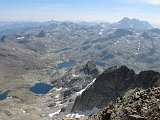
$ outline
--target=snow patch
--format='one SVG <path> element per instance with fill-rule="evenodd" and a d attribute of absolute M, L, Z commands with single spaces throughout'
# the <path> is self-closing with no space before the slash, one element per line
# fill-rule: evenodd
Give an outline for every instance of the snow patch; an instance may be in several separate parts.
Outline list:
<path fill-rule="evenodd" d="M 54 88 L 55 91 L 61 91 L 62 89 L 62 87 L 58 88 Z"/>
<path fill-rule="evenodd" d="M 22 113 L 24 113 L 26 112 L 22 109 L 21 108 Z"/>
<path fill-rule="evenodd" d="M 101 26 L 103 27 L 99 33 L 101 36 L 105 30 L 105 28 L 102 24 Z"/>
<path fill-rule="evenodd" d="M 8 99 L 12 99 L 14 97 L 10 96 L 8 97 L 6 98 Z"/>
<path fill-rule="evenodd" d="M 17 37 L 17 40 L 20 40 L 26 38 L 24 37 Z"/>
<path fill-rule="evenodd" d="M 139 34 L 141 33 L 136 33 L 137 36 L 141 35 Z"/>
<path fill-rule="evenodd" d="M 55 115 L 59 114 L 61 110 L 57 110 L 59 111 L 49 114 L 49 117 L 53 117 Z"/>
<path fill-rule="evenodd" d="M 59 103 L 61 103 L 61 101 L 56 101 L 58 102 L 54 102 L 56 103 L 56 107 L 59 106 L 64 105 Z"/>
<path fill-rule="evenodd" d="M 129 39 L 128 41 L 127 39 L 127 43 L 130 43 Z"/>
<path fill-rule="evenodd" d="M 59 94 L 55 96 L 55 98 L 59 98 L 60 96 L 60 94 Z"/>
<path fill-rule="evenodd" d="M 92 81 L 92 82 L 88 84 L 85 88 L 78 92 L 76 92 L 76 95 L 80 95 L 88 88 L 95 82 L 96 78 Z"/>
<path fill-rule="evenodd" d="M 85 111 L 86 112 L 78 111 L 78 112 L 66 115 L 66 117 L 75 118 L 79 118 L 85 116 L 91 116 L 89 115 L 94 114 L 100 111 L 101 110 L 95 107 L 91 110 Z"/>
<path fill-rule="evenodd" d="M 138 50 L 140 49 L 141 45 L 141 43 L 139 43 Z"/>
<path fill-rule="evenodd" d="M 101 35 L 104 33 L 100 32 L 98 33 Z"/>
<path fill-rule="evenodd" d="M 68 118 L 77 118 L 84 117 L 86 115 L 81 115 L 77 113 L 75 114 L 69 114 L 65 116 Z"/>
<path fill-rule="evenodd" d="M 73 77 L 78 77 L 78 75 L 72 74 Z"/>
<path fill-rule="evenodd" d="M 117 45 L 116 44 L 120 42 L 121 41 L 117 41 L 113 44 Z"/>

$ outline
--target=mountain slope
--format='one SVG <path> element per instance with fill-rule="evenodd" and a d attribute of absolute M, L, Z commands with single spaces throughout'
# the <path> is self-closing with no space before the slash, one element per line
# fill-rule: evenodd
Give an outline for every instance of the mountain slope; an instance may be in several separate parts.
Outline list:
<path fill-rule="evenodd" d="M 104 107 L 104 106 L 108 105 L 109 102 L 112 101 L 116 100 L 118 97 L 122 97 L 128 90 L 136 88 L 147 88 L 155 86 L 160 86 L 159 81 L 160 83 L 160 73 L 153 71 L 142 71 L 141 73 L 137 74 L 131 69 L 130 69 L 125 66 L 117 67 L 117 66 L 108 69 L 101 74 L 96 80 L 93 84 L 93 85 L 89 87 L 86 91 L 83 92 L 81 96 L 77 97 L 77 98 L 75 101 L 75 103 L 72 109 L 72 111 L 84 111 L 93 109 L 95 107 L 99 108 L 99 109 Z"/>

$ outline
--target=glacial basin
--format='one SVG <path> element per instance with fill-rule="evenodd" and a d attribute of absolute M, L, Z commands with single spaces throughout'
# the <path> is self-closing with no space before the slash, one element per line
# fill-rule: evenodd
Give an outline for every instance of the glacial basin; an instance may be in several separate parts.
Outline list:
<path fill-rule="evenodd" d="M 46 83 L 36 83 L 35 85 L 30 88 L 30 92 L 31 91 L 36 94 L 47 94 L 53 87 L 53 86 Z"/>

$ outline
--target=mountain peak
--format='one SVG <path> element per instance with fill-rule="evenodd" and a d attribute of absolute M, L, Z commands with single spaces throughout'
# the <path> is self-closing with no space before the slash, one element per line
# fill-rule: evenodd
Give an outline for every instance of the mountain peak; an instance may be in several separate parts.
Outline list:
<path fill-rule="evenodd" d="M 135 22 L 148 22 L 146 21 L 142 21 L 136 18 L 131 18 L 125 17 L 118 22 L 132 22 L 130 21 Z"/>
<path fill-rule="evenodd" d="M 131 20 L 130 18 L 126 17 L 125 17 L 120 21 Z"/>
<path fill-rule="evenodd" d="M 117 23 L 117 28 L 124 28 L 122 29 L 131 28 L 141 30 L 145 30 L 152 29 L 153 28 L 151 24 L 146 21 L 142 21 L 138 19 L 132 18 L 134 19 L 127 18 L 129 17 L 125 17 Z"/>
<path fill-rule="evenodd" d="M 41 30 L 38 35 L 39 37 L 43 37 L 46 36 L 47 32 L 43 30 Z"/>
<path fill-rule="evenodd" d="M 114 101 L 116 98 L 121 97 L 130 89 L 141 88 L 146 89 L 152 87 L 159 87 L 160 85 L 160 73 L 155 71 L 143 71 L 138 74 L 137 75 L 133 69 L 130 69 L 126 66 L 115 66 L 105 70 L 101 75 L 99 75 L 91 86 L 83 92 L 81 96 L 76 98 L 74 105 L 72 109 L 72 111 L 80 111 L 91 110 L 95 107 L 100 109 L 107 105 L 109 102 L 110 101 Z"/>

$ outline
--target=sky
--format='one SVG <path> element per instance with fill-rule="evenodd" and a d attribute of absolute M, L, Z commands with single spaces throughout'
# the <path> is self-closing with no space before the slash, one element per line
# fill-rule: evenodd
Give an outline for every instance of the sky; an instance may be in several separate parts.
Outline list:
<path fill-rule="evenodd" d="M 118 21 L 124 17 L 135 18 L 142 20 L 148 21 L 153 24 L 156 25 L 160 25 L 160 0 L 0 0 L 0 21 L 26 21 L 30 20 L 37 21 L 60 20 L 60 21 L 69 20 L 74 21 L 74 20 L 95 21 L 115 22 Z"/>

